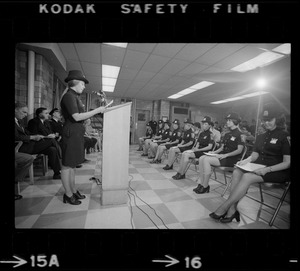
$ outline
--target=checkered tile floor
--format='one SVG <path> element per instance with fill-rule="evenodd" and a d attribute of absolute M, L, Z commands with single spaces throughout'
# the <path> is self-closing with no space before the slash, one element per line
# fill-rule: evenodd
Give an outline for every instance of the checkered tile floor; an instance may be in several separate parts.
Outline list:
<path fill-rule="evenodd" d="M 101 206 L 100 201 L 100 186 L 88 178 L 96 176 L 99 153 L 91 153 L 85 157 L 90 160 L 80 168 L 76 170 L 76 182 L 79 191 L 86 195 L 86 199 L 82 200 L 82 204 L 75 206 L 61 202 L 64 191 L 60 180 L 50 179 L 53 174 L 52 169 L 44 176 L 35 176 L 35 185 L 29 185 L 28 180 L 20 184 L 22 199 L 15 201 L 15 228 L 91 228 L 164 229 L 270 229 L 268 222 L 273 214 L 274 210 L 254 200 L 260 198 L 258 188 L 253 186 L 249 190 L 247 196 L 240 201 L 239 208 L 241 215 L 241 221 L 224 224 L 213 220 L 208 216 L 227 198 L 228 194 L 223 197 L 221 195 L 224 189 L 224 178 L 222 173 L 217 172 L 217 181 L 210 179 L 211 193 L 199 195 L 192 191 L 196 186 L 197 173 L 194 166 L 191 166 L 184 180 L 173 180 L 172 176 L 176 174 L 178 164 L 174 163 L 174 170 L 166 171 L 162 169 L 167 160 L 161 164 L 150 164 L 150 160 L 146 157 L 141 157 L 141 152 L 136 151 L 138 146 L 130 145 L 128 203 L 123 205 Z M 290 203 L 284 202 L 272 228 L 288 229 L 290 225 L 289 221 Z M 274 196 L 264 195 L 265 202 L 275 207 L 278 201 Z M 281 191 L 270 190 L 276 196 L 280 195 Z"/>

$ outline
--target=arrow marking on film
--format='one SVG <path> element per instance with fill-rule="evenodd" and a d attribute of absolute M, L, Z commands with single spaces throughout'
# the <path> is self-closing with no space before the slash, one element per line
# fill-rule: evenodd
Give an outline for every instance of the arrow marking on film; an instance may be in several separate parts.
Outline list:
<path fill-rule="evenodd" d="M 0 261 L 0 263 L 14 263 L 18 265 L 14 265 L 13 268 L 20 266 L 27 263 L 27 261 L 14 255 L 13 257 L 18 260 L 16 261 Z"/>
<path fill-rule="evenodd" d="M 179 262 L 178 260 L 171 257 L 171 256 L 166 255 L 164 256 L 168 258 L 171 260 L 152 260 L 152 262 L 160 262 L 169 263 L 169 264 L 165 266 L 168 267 L 175 264 L 179 263 Z"/>

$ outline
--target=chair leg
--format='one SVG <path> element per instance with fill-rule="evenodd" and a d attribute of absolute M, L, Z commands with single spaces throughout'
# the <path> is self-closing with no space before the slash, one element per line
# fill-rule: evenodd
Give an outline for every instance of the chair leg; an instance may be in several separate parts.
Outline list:
<path fill-rule="evenodd" d="M 290 187 L 290 181 L 287 185 L 287 187 L 286 187 L 282 196 L 280 199 L 280 200 L 275 211 L 275 212 L 272 217 L 269 223 L 269 226 L 272 226 L 277 215 L 281 207 Z"/>
<path fill-rule="evenodd" d="M 260 192 L 261 202 L 264 203 L 264 201 L 262 189 L 262 185 L 263 184 L 259 183 L 259 188 Z"/>
<path fill-rule="evenodd" d="M 212 169 L 214 173 L 215 180 L 217 180 L 216 172 L 214 166 Z"/>
<path fill-rule="evenodd" d="M 17 182 L 17 185 L 18 195 L 20 195 L 20 182 Z"/>
<path fill-rule="evenodd" d="M 227 180 L 226 171 L 223 172 L 224 176 L 225 184 L 227 187 Z"/>
<path fill-rule="evenodd" d="M 192 162 L 193 161 L 189 161 L 189 162 L 184 173 L 182 174 L 186 174 L 186 173 L 188 170 Z"/>
<path fill-rule="evenodd" d="M 229 182 L 226 182 L 226 186 L 222 194 L 222 198 L 224 196 L 228 189 L 231 184 L 232 180 L 232 175 Z"/>
<path fill-rule="evenodd" d="M 29 172 L 30 184 L 32 184 L 33 186 L 34 182 L 34 177 L 33 164 L 31 164 L 31 166 L 29 168 Z"/>

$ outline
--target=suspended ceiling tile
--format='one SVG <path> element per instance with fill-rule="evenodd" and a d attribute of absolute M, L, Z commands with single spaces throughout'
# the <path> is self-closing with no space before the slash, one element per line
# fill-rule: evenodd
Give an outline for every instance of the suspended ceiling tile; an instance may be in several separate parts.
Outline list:
<path fill-rule="evenodd" d="M 219 62 L 214 65 L 215 67 L 227 70 L 229 70 L 234 67 L 243 63 L 244 62 L 249 60 L 257 56 L 262 53 L 263 53 L 263 51 L 254 47 L 250 46 L 247 46 L 239 50 L 233 54 Z"/>
<path fill-rule="evenodd" d="M 101 48 L 101 50 L 102 64 L 117 66 L 121 67 L 125 55 L 126 49 L 114 46 L 102 45 Z"/>
<path fill-rule="evenodd" d="M 136 51 L 144 52 L 148 53 L 152 52 L 153 49 L 156 45 L 156 43 L 129 43 L 127 47 L 127 49 L 133 50 Z"/>
<path fill-rule="evenodd" d="M 100 63 L 101 61 L 100 43 L 75 43 L 75 47 L 79 56 L 80 61 L 95 63 Z"/>
<path fill-rule="evenodd" d="M 134 80 L 135 81 L 143 82 L 147 82 L 152 78 L 154 77 L 155 73 L 146 71 L 140 70 L 140 72 L 139 72 Z"/>
<path fill-rule="evenodd" d="M 131 85 L 132 81 L 130 80 L 126 80 L 120 79 L 118 78 L 115 88 L 115 90 L 121 90 L 119 91 L 127 90 L 127 88 Z"/>
<path fill-rule="evenodd" d="M 123 67 L 135 70 L 139 70 L 144 64 L 146 60 L 149 56 L 149 54 L 135 51 L 129 50 L 126 51 L 126 52 L 124 61 L 122 67 Z"/>
<path fill-rule="evenodd" d="M 209 66 L 214 64 L 237 51 L 238 50 L 246 46 L 245 44 L 218 44 L 218 45 L 212 48 L 204 54 L 197 59 L 196 58 L 196 62 L 200 63 L 204 65 L 208 65 Z"/>
<path fill-rule="evenodd" d="M 102 76 L 102 68 L 101 64 L 97 64 L 88 62 L 81 62 L 83 70 L 86 76 L 90 75 L 93 76 L 97 76 L 101 78 Z"/>
<path fill-rule="evenodd" d="M 168 57 L 173 57 L 186 45 L 183 43 L 158 43 L 153 51 L 153 54 Z"/>
<path fill-rule="evenodd" d="M 79 61 L 67 60 L 67 68 L 68 72 L 70 70 L 82 70 L 82 67 L 80 62 Z"/>
<path fill-rule="evenodd" d="M 145 82 L 140 82 L 134 81 L 130 86 L 128 90 L 130 91 L 131 90 L 135 89 L 139 89 L 143 88 L 146 84 Z"/>
<path fill-rule="evenodd" d="M 156 83 L 160 84 L 166 81 L 173 76 L 169 74 L 159 73 L 157 73 L 151 80 L 150 82 L 152 83 Z"/>
<path fill-rule="evenodd" d="M 180 76 L 175 76 L 171 78 L 161 85 L 163 86 L 172 87 L 187 81 L 188 80 L 184 77 Z"/>
<path fill-rule="evenodd" d="M 183 76 L 192 76 L 198 73 L 199 73 L 207 68 L 207 66 L 206 65 L 202 65 L 198 63 L 194 63 L 196 62 L 193 63 L 188 66 L 183 70 L 178 73 L 178 75 Z"/>
<path fill-rule="evenodd" d="M 174 75 L 183 69 L 187 66 L 188 66 L 189 62 L 177 59 L 172 59 L 160 72 Z"/>
<path fill-rule="evenodd" d="M 194 61 L 206 52 L 211 48 L 215 46 L 217 44 L 203 43 L 199 44 L 191 43 L 192 44 L 188 44 L 183 48 L 182 48 L 178 54 L 176 54 L 175 58 L 178 59 L 189 61 Z"/>
<path fill-rule="evenodd" d="M 151 54 L 149 57 L 142 68 L 143 70 L 153 72 L 158 72 L 169 62 L 171 58 L 155 55 Z"/>
<path fill-rule="evenodd" d="M 58 43 L 58 45 L 60 49 L 66 60 L 79 60 L 74 45 L 74 43 Z"/>
<path fill-rule="evenodd" d="M 209 67 L 201 72 L 201 74 L 206 74 L 215 73 L 219 73 L 223 72 L 222 73 L 226 71 L 226 70 L 219 68 L 218 68 L 211 66 L 213 67 Z"/>
<path fill-rule="evenodd" d="M 118 79 L 125 79 L 130 80 L 132 79 L 137 75 L 138 71 L 139 70 L 135 70 L 122 67 L 119 73 Z"/>

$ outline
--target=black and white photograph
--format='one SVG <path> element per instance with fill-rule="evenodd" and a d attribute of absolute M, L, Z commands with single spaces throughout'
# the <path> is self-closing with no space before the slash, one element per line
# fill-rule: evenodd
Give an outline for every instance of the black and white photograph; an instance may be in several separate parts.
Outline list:
<path fill-rule="evenodd" d="M 34 156 L 28 176 L 18 182 L 19 191 L 15 203 L 15 218 L 16 228 L 20 228 L 175 229 L 290 229 L 289 175 L 290 157 L 290 99 L 291 43 L 234 43 L 18 43 L 16 49 L 16 120 L 23 122 L 21 127 L 16 126 L 15 140 L 23 142 L 16 154 L 25 153 Z M 82 113 L 71 104 L 69 109 L 64 103 L 64 97 L 71 92 L 76 95 L 76 103 L 82 106 Z M 235 167 L 238 163 L 250 163 L 263 164 L 263 168 L 248 172 Z M 71 124 L 83 130 L 82 141 L 73 143 Z M 42 135 L 41 139 L 30 139 L 34 146 L 30 150 L 24 134 L 31 137 Z M 69 85 L 75 80 L 82 82 L 84 86 L 79 90 Z M 102 100 L 113 103 L 109 106 L 100 104 Z"/>
<path fill-rule="evenodd" d="M 34 0 L 30 1 L 0 1 L 2 100 L 2 185 L 0 231 L 0 269 L 9 270 L 44 268 L 62 270 L 274 270 L 297 270 L 299 253 L 298 232 L 298 184 L 296 180 L 296 155 L 297 151 L 296 136 L 296 127 L 297 87 L 299 47 L 297 26 L 299 3 L 295 1 L 175 1 L 47 1 Z"/>

